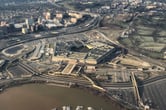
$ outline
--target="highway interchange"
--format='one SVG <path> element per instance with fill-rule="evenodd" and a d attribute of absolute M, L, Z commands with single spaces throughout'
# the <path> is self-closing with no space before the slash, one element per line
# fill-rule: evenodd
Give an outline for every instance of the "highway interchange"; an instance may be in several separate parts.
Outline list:
<path fill-rule="evenodd" d="M 28 62 L 23 60 L 22 56 L 20 55 L 13 58 L 8 57 L 1 54 L 1 58 L 5 59 L 5 60 L 9 61 L 4 68 L 7 72 L 10 75 L 5 79 L 0 80 L 0 86 L 2 90 L 4 86 L 4 85 L 15 81 L 21 81 L 27 78 L 29 82 L 42 81 L 46 83 L 54 83 L 58 85 L 65 85 L 70 86 L 70 84 L 88 87 L 93 87 L 93 84 L 82 76 L 83 72 L 80 72 L 80 74 L 75 76 L 71 75 L 72 76 L 62 75 L 54 75 L 54 76 L 46 74 L 41 73 L 41 72 L 32 66 L 28 64 Z M 66 27 L 55 31 L 51 30 L 46 32 L 41 32 L 37 34 L 33 34 L 23 35 L 18 37 L 14 37 L 17 38 L 12 42 L 9 41 L 11 40 L 4 38 L 0 38 L 1 42 L 3 42 L 3 40 L 6 40 L 11 43 L 9 43 L 5 45 L 0 46 L 1 51 L 7 48 L 22 44 L 27 44 L 29 45 L 36 44 L 42 40 L 48 41 L 49 42 L 53 42 L 58 38 L 63 38 L 63 36 L 68 35 L 73 35 L 88 31 L 97 28 L 102 18 L 100 15 L 92 14 L 92 19 L 84 22 L 75 26 L 70 27 Z M 156 108 L 154 109 L 164 110 L 166 105 L 166 99 L 163 97 L 166 97 L 166 93 L 164 91 L 166 80 L 166 75 L 160 75 L 162 76 L 157 76 L 153 78 L 142 80 L 144 81 L 137 81 L 138 89 L 139 89 L 139 93 L 143 103 L 146 105 L 147 104 L 151 107 Z M 108 92 L 111 97 L 118 101 L 119 101 L 119 99 L 130 106 L 132 105 L 133 108 L 138 108 L 137 102 L 135 102 L 134 89 L 132 82 L 129 77 L 129 82 L 113 83 L 108 83 L 102 82 L 98 84 L 95 85 L 100 86 L 103 88 Z M 20 74 L 25 71 L 26 75 L 27 74 L 31 76 L 29 78 L 23 77 L 20 78 Z M 134 72 L 138 72 L 138 70 L 134 70 L 128 69 L 130 70 L 125 70 L 129 73 Z M 14 65 L 16 62 L 16 68 L 7 68 L 11 65 Z M 121 71 L 118 69 L 114 69 L 116 70 L 110 70 L 113 72 Z M 39 35 L 39 37 L 33 37 L 36 36 Z M 20 37 L 20 40 L 16 39 Z M 21 72 L 20 72 L 21 70 L 25 70 Z M 20 73 L 18 73 L 19 70 Z M 156 86 L 159 85 L 161 86 Z"/>

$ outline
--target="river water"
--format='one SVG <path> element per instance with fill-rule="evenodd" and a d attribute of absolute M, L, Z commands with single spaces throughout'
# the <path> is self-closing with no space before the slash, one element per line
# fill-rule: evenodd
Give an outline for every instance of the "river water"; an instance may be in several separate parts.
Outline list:
<path fill-rule="evenodd" d="M 0 95 L 0 110 L 50 110 L 56 107 L 56 108 L 60 108 L 57 110 L 62 110 L 62 106 L 64 105 L 68 105 L 72 106 L 73 109 L 71 110 L 75 110 L 75 109 L 77 105 L 81 105 L 85 107 L 91 106 L 92 107 L 96 109 L 94 110 L 120 110 L 120 108 L 116 106 L 109 100 L 105 98 L 98 96 L 94 95 L 93 93 L 86 90 L 84 90 L 73 88 L 68 88 L 58 87 L 50 85 L 38 84 L 26 84 L 28 85 L 24 85 L 10 88 L 6 90 L 2 93 Z"/>

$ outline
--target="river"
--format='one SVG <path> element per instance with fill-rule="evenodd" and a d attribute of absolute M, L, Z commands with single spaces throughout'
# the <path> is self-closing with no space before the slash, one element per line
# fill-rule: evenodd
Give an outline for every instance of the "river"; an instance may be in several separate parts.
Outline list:
<path fill-rule="evenodd" d="M 85 107 L 83 108 L 90 106 L 94 108 L 96 109 L 94 110 L 120 110 L 120 109 L 116 104 L 116 106 L 109 100 L 105 98 L 98 96 L 94 95 L 93 93 L 88 91 L 89 90 L 84 90 L 76 88 L 68 88 L 58 87 L 50 85 L 38 84 L 29 84 L 25 85 L 9 88 L 0 94 L 0 110 L 50 110 L 56 107 L 58 110 L 62 110 L 62 106 L 65 105 L 69 105 L 73 107 L 73 109 L 71 110 L 75 110 L 75 109 L 77 105 L 81 105 Z"/>

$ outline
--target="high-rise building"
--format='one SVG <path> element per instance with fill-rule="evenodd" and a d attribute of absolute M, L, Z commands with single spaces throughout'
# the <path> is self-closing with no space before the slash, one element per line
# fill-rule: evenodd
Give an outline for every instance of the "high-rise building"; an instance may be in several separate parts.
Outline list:
<path fill-rule="evenodd" d="M 27 18 L 26 20 L 25 18 L 25 23 L 28 29 L 30 29 L 30 25 L 31 27 L 34 23 L 34 22 L 33 18 Z"/>
<path fill-rule="evenodd" d="M 51 19 L 51 13 L 49 12 L 48 12 L 44 13 L 44 15 L 46 20 Z"/>
<path fill-rule="evenodd" d="M 37 21 L 38 24 L 42 24 L 42 18 L 40 16 Z"/>

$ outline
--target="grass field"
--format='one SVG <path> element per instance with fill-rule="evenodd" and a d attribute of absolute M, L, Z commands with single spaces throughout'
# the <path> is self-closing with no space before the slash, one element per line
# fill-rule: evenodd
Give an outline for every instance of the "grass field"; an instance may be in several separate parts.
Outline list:
<path fill-rule="evenodd" d="M 141 36 L 142 40 L 145 42 L 154 42 L 154 38 L 151 36 Z"/>
<path fill-rule="evenodd" d="M 138 29 L 137 32 L 139 35 L 152 35 L 154 31 L 145 30 L 141 29 Z"/>
<path fill-rule="evenodd" d="M 166 45 L 164 44 L 152 42 L 144 42 L 146 43 L 142 43 L 139 47 L 146 50 L 157 52 L 161 52 L 161 51 Z"/>
<path fill-rule="evenodd" d="M 141 53 L 148 56 L 155 58 L 163 58 L 163 52 L 166 47 L 166 21 L 165 16 L 166 18 L 166 12 L 164 17 L 163 13 L 164 13 L 164 11 L 161 15 L 159 13 L 152 15 L 145 14 L 137 17 L 133 22 L 133 27 L 135 30 L 135 32 L 131 34 L 130 34 L 128 38 L 121 38 L 119 41 L 119 42 L 128 47 L 133 49 L 134 48 Z"/>
<path fill-rule="evenodd" d="M 154 28 L 142 25 L 139 25 L 135 27 L 137 28 L 137 29 L 149 31 L 154 31 L 156 29 Z"/>
<path fill-rule="evenodd" d="M 163 30 L 158 33 L 160 37 L 161 36 L 166 37 L 166 31 L 164 30 Z"/>
<path fill-rule="evenodd" d="M 166 44 L 166 36 L 165 38 L 159 37 L 161 38 L 157 38 L 157 41 L 160 43 Z"/>
<path fill-rule="evenodd" d="M 148 67 L 152 66 L 148 63 L 144 61 L 133 56 L 125 56 L 125 58 L 120 58 L 120 63 L 124 65 L 128 65 L 138 67 Z"/>

